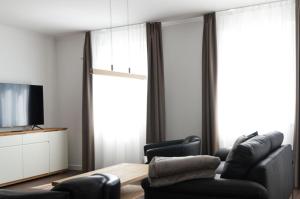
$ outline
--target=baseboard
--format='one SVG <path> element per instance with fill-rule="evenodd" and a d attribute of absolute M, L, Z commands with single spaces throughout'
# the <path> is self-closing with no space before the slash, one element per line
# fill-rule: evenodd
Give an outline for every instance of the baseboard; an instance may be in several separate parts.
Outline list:
<path fill-rule="evenodd" d="M 81 171 L 82 169 L 82 165 L 70 165 L 68 166 L 69 170 L 76 170 Z"/>

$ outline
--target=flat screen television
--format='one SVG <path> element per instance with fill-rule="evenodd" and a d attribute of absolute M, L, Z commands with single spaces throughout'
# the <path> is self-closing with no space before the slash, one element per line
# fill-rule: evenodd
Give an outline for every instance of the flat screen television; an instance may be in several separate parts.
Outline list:
<path fill-rule="evenodd" d="M 44 116 L 43 93 L 43 86 L 31 85 L 20 84 L 0 83 L 0 128 L 16 127 L 29 126 L 35 126 L 44 124 Z"/>

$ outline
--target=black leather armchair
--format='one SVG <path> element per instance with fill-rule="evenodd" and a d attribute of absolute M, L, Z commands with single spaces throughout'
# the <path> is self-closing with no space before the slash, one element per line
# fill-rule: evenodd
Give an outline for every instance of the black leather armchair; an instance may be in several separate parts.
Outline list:
<path fill-rule="evenodd" d="M 120 180 L 116 176 L 105 174 L 97 174 L 92 176 L 78 178 L 66 181 L 61 183 L 56 186 L 50 191 L 26 192 L 20 192 L 2 189 L 0 189 L 0 199 L 120 199 Z"/>
<path fill-rule="evenodd" d="M 144 146 L 144 153 L 146 157 L 147 155 L 147 164 L 151 161 L 153 157 L 157 156 L 168 157 L 176 157 L 194 155 L 200 155 L 201 153 L 201 139 L 197 136 L 190 136 L 184 139 L 169 141 L 162 142 L 160 143 L 148 144 Z"/>

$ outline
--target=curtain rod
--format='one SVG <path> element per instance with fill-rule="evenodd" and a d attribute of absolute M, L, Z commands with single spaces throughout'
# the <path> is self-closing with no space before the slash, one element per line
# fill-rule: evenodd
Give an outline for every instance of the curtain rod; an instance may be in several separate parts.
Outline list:
<path fill-rule="evenodd" d="M 290 0 L 274 0 L 274 1 L 259 3 L 251 5 L 244 6 L 238 7 L 228 9 L 213 11 L 216 12 L 223 12 L 236 9 L 240 9 L 245 8 L 269 4 L 283 2 L 288 1 Z M 186 21 L 191 20 L 195 18 L 196 19 L 205 15 L 206 14 L 202 14 L 196 17 L 186 18 L 175 20 L 171 20 L 161 21 L 162 24 L 165 23 L 170 23 L 174 22 L 175 23 L 179 21 Z M 112 29 L 117 28 L 122 28 L 124 27 L 138 25 L 144 24 L 147 22 L 142 22 L 138 23 L 135 23 L 127 25 L 121 25 L 112 27 Z M 107 29 L 111 29 L 109 28 L 102 28 L 98 29 L 94 29 L 89 31 L 97 31 Z M 152 22 L 159 21 L 161 20 L 155 20 L 153 21 L 149 21 Z"/>

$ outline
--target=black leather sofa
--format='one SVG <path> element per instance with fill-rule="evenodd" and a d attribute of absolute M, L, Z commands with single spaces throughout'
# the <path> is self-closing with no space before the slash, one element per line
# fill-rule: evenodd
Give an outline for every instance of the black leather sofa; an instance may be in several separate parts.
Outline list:
<path fill-rule="evenodd" d="M 142 186 L 145 192 L 145 199 L 163 199 L 167 198 L 178 199 L 288 199 L 292 193 L 293 189 L 293 160 L 292 149 L 290 145 L 286 145 L 278 147 L 268 154 L 256 164 L 250 168 L 246 175 L 243 179 L 229 179 L 221 178 L 220 175 L 223 172 L 224 162 L 228 154 L 229 150 L 223 150 L 217 154 L 223 162 L 222 162 L 217 171 L 217 176 L 213 179 L 200 179 L 187 181 L 168 186 L 155 188 L 150 186 L 147 178 L 142 181 Z M 245 165 L 246 168 L 249 165 Z"/>
<path fill-rule="evenodd" d="M 157 156 L 168 157 L 176 157 L 194 155 L 200 155 L 201 153 L 201 139 L 197 136 L 190 136 L 186 138 L 178 140 L 167 141 L 159 143 L 148 144 L 144 146 L 144 155 L 147 156 L 147 164 L 151 161 L 153 157 Z"/>
<path fill-rule="evenodd" d="M 87 177 L 83 177 L 70 180 L 63 182 L 54 187 L 51 191 L 24 192 L 12 191 L 13 190 L 0 189 L 0 199 L 120 199 L 120 180 L 116 176 L 105 174 L 106 175 L 101 174 L 97 174 L 92 176 Z"/>

